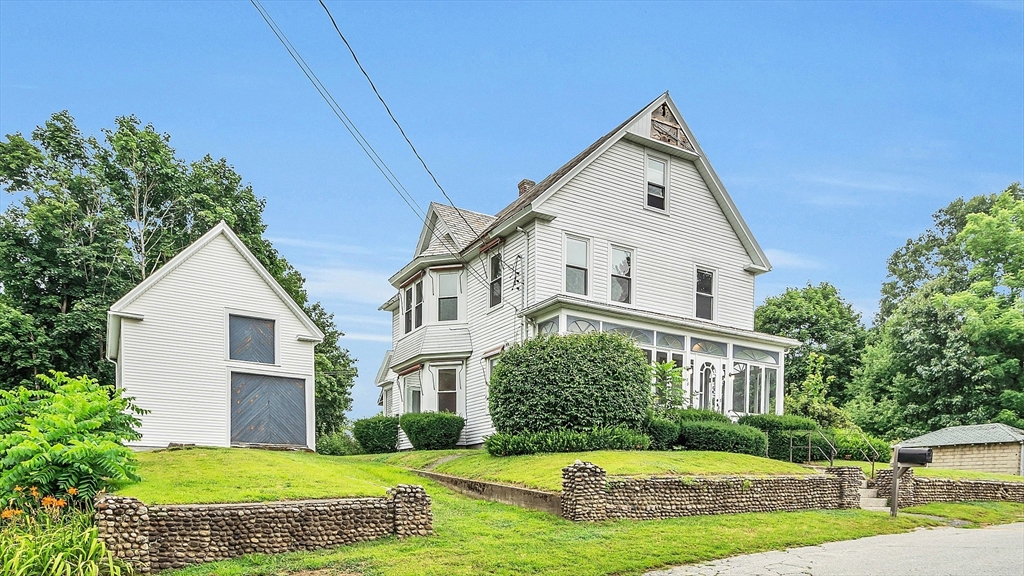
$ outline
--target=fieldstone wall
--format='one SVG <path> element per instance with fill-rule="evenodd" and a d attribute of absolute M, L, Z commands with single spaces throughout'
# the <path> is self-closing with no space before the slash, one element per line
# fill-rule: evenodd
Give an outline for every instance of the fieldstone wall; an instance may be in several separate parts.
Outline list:
<path fill-rule="evenodd" d="M 99 533 L 115 556 L 128 560 L 142 573 L 225 559 L 253 553 L 277 553 L 324 548 L 380 538 L 392 534 L 402 537 L 431 534 L 432 530 L 431 499 L 420 486 L 400 485 L 389 490 L 384 498 L 356 498 L 260 503 L 160 506 L 147 506 L 135 499 L 99 494 L 96 503 L 96 522 Z"/>
<path fill-rule="evenodd" d="M 899 494 L 899 507 L 906 507 L 934 502 L 1003 501 L 1019 502 L 1024 503 L 1024 482 L 1010 482 L 965 479 L 961 480 L 913 476 L 914 469 L 911 468 L 900 477 Z M 889 499 L 891 495 L 892 468 L 878 470 L 876 486 L 879 497 Z"/>
<path fill-rule="evenodd" d="M 858 467 L 832 467 L 826 475 L 756 477 L 666 477 L 606 479 L 606 472 L 595 464 L 578 462 L 563 469 L 562 509 L 564 518 L 574 521 L 598 521 L 608 519 L 659 519 L 686 516 L 750 512 L 790 511 L 813 509 L 857 508 L 860 501 L 858 489 L 863 475 Z"/>

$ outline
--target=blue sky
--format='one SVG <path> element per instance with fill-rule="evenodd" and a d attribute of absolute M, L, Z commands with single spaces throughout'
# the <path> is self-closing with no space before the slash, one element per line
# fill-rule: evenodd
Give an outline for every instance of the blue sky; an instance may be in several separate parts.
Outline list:
<path fill-rule="evenodd" d="M 1024 178 L 1024 2 L 782 3 L 331 3 L 335 17 L 406 130 L 458 206 L 494 214 L 514 198 L 519 179 L 539 180 L 662 92 L 668 89 L 776 269 L 757 280 L 757 300 L 805 282 L 831 281 L 870 320 L 889 253 L 930 225 L 930 214 L 956 197 L 994 192 Z M 354 417 L 376 412 L 373 376 L 389 343 L 389 318 L 376 308 L 392 294 L 386 278 L 409 259 L 421 224 L 359 150 L 248 2 L 186 3 L 34 3 L 0 1 L 0 133 L 29 132 L 55 110 L 69 109 L 85 132 L 97 134 L 117 116 L 132 113 L 170 135 L 180 157 L 225 156 L 267 202 L 268 233 L 282 253 L 307 276 L 309 292 L 335 313 L 347 347 L 359 361 Z M 421 205 L 442 198 L 392 125 L 315 1 L 265 3 L 273 17 Z M 0 196 L 0 209 L 11 204 L 11 196 Z"/>

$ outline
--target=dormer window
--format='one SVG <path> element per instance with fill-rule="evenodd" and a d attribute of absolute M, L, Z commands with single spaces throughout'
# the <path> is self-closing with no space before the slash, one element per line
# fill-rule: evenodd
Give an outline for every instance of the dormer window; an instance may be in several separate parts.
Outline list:
<path fill-rule="evenodd" d="M 438 313 L 438 321 L 454 321 L 458 320 L 458 298 L 459 272 L 446 272 L 438 274 L 438 299 L 437 303 Z"/>
<path fill-rule="evenodd" d="M 666 206 L 666 184 L 667 164 L 664 160 L 652 156 L 648 156 L 647 163 L 647 180 L 646 203 L 648 207 L 660 210 L 664 210 Z"/>

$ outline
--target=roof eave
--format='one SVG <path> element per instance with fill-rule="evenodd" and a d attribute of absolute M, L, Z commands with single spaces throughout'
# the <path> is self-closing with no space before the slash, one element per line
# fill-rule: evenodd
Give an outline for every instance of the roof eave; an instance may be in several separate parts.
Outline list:
<path fill-rule="evenodd" d="M 419 256 L 415 258 L 395 274 L 389 278 L 389 282 L 397 289 L 404 281 L 417 272 L 423 269 L 437 265 L 455 263 L 461 263 L 459 259 L 453 255 L 434 255 L 432 256 Z"/>

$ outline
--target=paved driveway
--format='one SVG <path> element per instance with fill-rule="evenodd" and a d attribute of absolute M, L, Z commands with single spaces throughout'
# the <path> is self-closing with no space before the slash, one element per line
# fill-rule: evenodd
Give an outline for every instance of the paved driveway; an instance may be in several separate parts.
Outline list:
<path fill-rule="evenodd" d="M 647 576 L 931 576 L 1024 576 L 1024 524 L 1018 523 L 981 529 L 941 528 L 837 542 L 816 546 L 740 556 L 702 564 L 683 566 L 661 571 L 649 572 Z"/>

